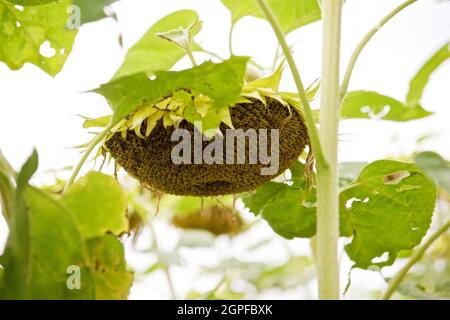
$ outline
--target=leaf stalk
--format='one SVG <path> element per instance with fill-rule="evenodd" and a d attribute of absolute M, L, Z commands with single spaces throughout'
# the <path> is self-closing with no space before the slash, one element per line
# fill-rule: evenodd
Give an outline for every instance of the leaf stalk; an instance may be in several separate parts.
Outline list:
<path fill-rule="evenodd" d="M 258 3 L 266 18 L 272 27 L 285 56 L 294 79 L 298 92 L 301 101 L 305 112 L 305 118 L 311 141 L 313 151 L 317 160 L 317 164 L 323 167 L 327 167 L 328 165 L 323 153 L 318 131 L 314 120 L 314 116 L 298 69 L 290 49 L 287 43 L 284 33 L 278 20 L 266 0 L 257 0 Z"/>
<path fill-rule="evenodd" d="M 404 9 L 417 1 L 418 0 L 409 0 L 397 7 L 386 16 L 366 34 L 363 38 L 359 43 L 352 54 L 341 85 L 341 99 L 344 99 L 347 93 L 351 77 L 357 61 L 360 55 L 363 50 L 373 37 L 383 26 Z"/>

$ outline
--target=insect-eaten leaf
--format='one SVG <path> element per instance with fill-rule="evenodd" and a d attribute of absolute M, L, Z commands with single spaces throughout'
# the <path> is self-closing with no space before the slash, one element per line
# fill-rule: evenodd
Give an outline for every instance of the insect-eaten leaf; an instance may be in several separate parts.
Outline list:
<path fill-rule="evenodd" d="M 316 195 L 315 190 L 308 190 L 307 185 L 307 180 L 304 176 L 304 165 L 297 161 L 290 169 L 292 177 L 290 181 L 282 182 L 269 182 L 258 188 L 254 191 L 243 195 L 242 199 L 246 207 L 256 215 L 261 215 L 268 223 L 274 231 L 285 238 L 290 239 L 295 237 L 308 238 L 314 235 L 316 231 Z"/>
<path fill-rule="evenodd" d="M 364 168 L 355 182 L 343 190 L 340 195 L 340 227 L 342 236 L 353 237 L 351 243 L 346 245 L 345 249 L 348 255 L 354 262 L 355 267 L 366 269 L 375 266 L 379 267 L 388 266 L 394 262 L 399 251 L 413 248 L 419 244 L 429 228 L 434 210 L 436 199 L 436 186 L 416 165 L 386 160 L 382 160 L 369 164 Z"/>
<path fill-rule="evenodd" d="M 25 63 L 30 63 L 34 64 L 52 76 L 55 76 L 62 68 L 66 60 L 72 49 L 73 43 L 78 30 L 74 29 L 69 29 L 67 22 L 70 17 L 68 11 L 69 6 L 72 4 L 72 0 L 64 0 L 50 3 L 50 1 L 40 1 L 41 6 L 32 6 L 18 7 L 9 2 L 1 0 L 0 5 L 1 26 L 0 29 L 0 61 L 5 62 L 8 67 L 13 70 L 21 69 Z M 32 4 L 37 1 L 21 1 L 22 5 Z"/>
<path fill-rule="evenodd" d="M 353 119 L 357 118 L 362 119 L 382 120 L 401 121 L 406 121 L 423 118 L 431 115 L 432 113 L 424 109 L 418 104 L 410 106 L 390 97 L 371 91 L 353 91 L 348 93 L 348 94 L 344 100 L 341 113 L 342 119 Z"/>

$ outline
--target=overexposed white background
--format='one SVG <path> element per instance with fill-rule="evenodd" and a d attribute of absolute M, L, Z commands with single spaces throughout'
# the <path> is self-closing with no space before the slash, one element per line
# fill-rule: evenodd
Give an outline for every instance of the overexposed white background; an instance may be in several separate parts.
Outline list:
<path fill-rule="evenodd" d="M 29 64 L 19 71 L 12 72 L 0 61 L 0 148 L 17 170 L 35 146 L 41 159 L 38 173 L 75 164 L 81 155 L 73 147 L 85 142 L 91 137 L 82 127 L 82 119 L 76 115 L 97 116 L 109 113 L 109 107 L 101 96 L 81 92 L 92 89 L 109 80 L 120 65 L 127 49 L 135 43 L 156 20 L 175 10 L 187 8 L 197 10 L 204 25 L 197 39 L 202 46 L 224 57 L 228 55 L 228 34 L 230 26 L 230 14 L 218 0 L 121 0 L 110 8 L 118 15 L 118 24 L 110 18 L 83 26 L 78 34 L 73 51 L 61 73 L 53 79 L 34 66 Z M 360 56 L 349 89 L 373 90 L 402 100 L 406 95 L 409 81 L 425 60 L 450 39 L 450 1 L 422 0 L 405 10 L 379 32 Z M 340 160 L 345 161 L 371 161 L 388 156 L 406 155 L 415 150 L 436 150 L 450 159 L 450 65 L 448 61 L 433 75 L 422 100 L 423 107 L 436 113 L 429 118 L 406 123 L 383 122 L 356 120 L 342 122 L 340 133 Z M 400 4 L 402 0 L 346 0 L 343 13 L 342 46 L 342 72 L 353 49 L 366 32 L 391 10 Z M 252 56 L 263 66 L 271 67 L 277 42 L 268 24 L 261 19 L 245 18 L 236 25 L 233 42 L 235 54 Z M 289 35 L 305 84 L 309 84 L 320 76 L 321 49 L 321 22 L 316 22 Z M 132 289 L 131 298 L 168 298 L 162 276 L 138 284 Z M 384 284 L 376 273 L 354 271 L 353 276 L 354 291 L 370 286 L 382 288 Z M 219 243 L 220 249 L 231 255 L 239 255 L 240 245 L 251 242 L 251 234 L 231 244 L 225 240 Z M 176 283 L 181 295 L 192 285 L 188 271 L 180 269 L 174 272 Z M 289 241 L 289 246 L 300 252 L 307 252 L 307 242 L 302 240 Z M 275 247 L 271 253 L 261 252 L 259 259 L 283 260 Z M 0 219 L 0 253 L 8 236 L 5 223 Z M 139 255 L 130 254 L 130 264 L 139 267 L 149 264 Z M 294 91 L 295 87 L 287 69 L 282 85 L 285 90 Z M 300 293 L 283 295 L 271 293 L 270 298 L 298 298 Z M 176 235 L 162 230 L 161 235 L 166 238 L 168 247 Z M 191 251 L 186 256 L 200 263 L 203 255 Z M 423 135 L 433 135 L 418 146 L 416 140 Z M 205 290 L 211 289 L 212 283 L 197 283 Z M 120 47 L 118 39 L 121 32 L 125 48 Z M 344 263 L 343 276 L 348 272 L 349 263 Z M 270 233 L 267 227 L 262 232 Z"/>

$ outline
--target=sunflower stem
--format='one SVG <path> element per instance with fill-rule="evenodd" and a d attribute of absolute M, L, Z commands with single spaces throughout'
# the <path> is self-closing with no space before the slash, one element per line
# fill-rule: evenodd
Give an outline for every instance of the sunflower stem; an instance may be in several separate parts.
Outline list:
<path fill-rule="evenodd" d="M 340 93 L 339 88 L 340 54 L 341 20 L 342 0 L 322 0 L 323 33 L 321 90 L 320 123 L 320 137 L 325 157 L 329 163 L 325 168 L 319 161 L 317 165 L 317 246 L 316 253 L 319 299 L 335 300 L 340 298 L 339 279 L 338 244 L 339 231 L 338 178 L 338 159 L 337 155 L 338 145 L 338 132 L 340 117 Z"/>

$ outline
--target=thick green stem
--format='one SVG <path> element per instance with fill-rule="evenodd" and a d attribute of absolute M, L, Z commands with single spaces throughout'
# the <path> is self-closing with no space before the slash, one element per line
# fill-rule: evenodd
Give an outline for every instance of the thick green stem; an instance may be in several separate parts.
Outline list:
<path fill-rule="evenodd" d="M 286 58 L 295 82 L 298 92 L 301 101 L 304 109 L 306 121 L 311 141 L 312 148 L 318 163 L 323 167 L 327 167 L 327 163 L 323 153 L 317 128 L 315 124 L 314 117 L 301 77 L 290 49 L 286 41 L 285 36 L 280 24 L 266 0 L 257 0 L 258 3 L 266 18 L 271 25 Z"/>
<path fill-rule="evenodd" d="M 396 8 L 385 17 L 375 26 L 370 30 L 360 42 L 351 56 L 350 61 L 345 74 L 343 80 L 341 87 L 341 98 L 343 99 L 347 93 L 352 73 L 360 54 L 375 34 L 390 20 L 405 8 L 414 3 L 418 0 L 408 0 Z"/>
<path fill-rule="evenodd" d="M 342 0 L 322 0 L 323 31 L 323 50 L 322 63 L 321 92 L 320 127 L 320 137 L 323 149 L 324 155 L 328 162 L 328 166 L 324 167 L 318 162 L 317 169 L 317 197 L 318 201 L 317 212 L 317 250 L 316 254 L 319 291 L 319 299 L 340 299 L 339 280 L 338 247 L 339 228 L 338 183 L 338 161 L 337 157 L 338 143 L 338 131 L 340 116 L 340 95 L 339 86 L 341 22 Z"/>
<path fill-rule="evenodd" d="M 107 135 L 114 125 L 113 123 L 110 123 L 102 132 L 98 134 L 96 138 L 91 142 L 77 165 L 74 169 L 71 176 L 67 182 L 64 191 L 65 191 L 73 184 L 81 169 L 81 168 L 86 161 L 90 154 L 93 150 Z"/>
<path fill-rule="evenodd" d="M 383 296 L 383 300 L 389 300 L 411 268 L 421 259 L 427 250 L 434 242 L 436 240 L 441 236 L 448 230 L 450 229 L 450 221 L 449 221 L 441 227 L 425 241 L 425 243 L 415 251 L 406 265 L 390 280 L 388 288 Z"/>

